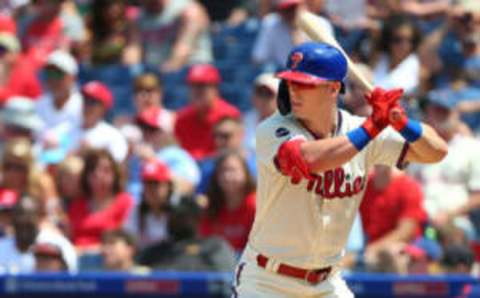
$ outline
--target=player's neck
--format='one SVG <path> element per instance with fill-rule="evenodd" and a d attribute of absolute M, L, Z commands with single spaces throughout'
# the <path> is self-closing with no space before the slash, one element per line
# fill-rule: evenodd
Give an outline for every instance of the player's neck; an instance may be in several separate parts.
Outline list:
<path fill-rule="evenodd" d="M 312 119 L 304 119 L 298 120 L 317 138 L 323 138 L 332 137 L 335 133 L 336 128 L 337 124 L 337 109 L 335 105 L 334 105 L 327 108 L 319 115 Z"/>

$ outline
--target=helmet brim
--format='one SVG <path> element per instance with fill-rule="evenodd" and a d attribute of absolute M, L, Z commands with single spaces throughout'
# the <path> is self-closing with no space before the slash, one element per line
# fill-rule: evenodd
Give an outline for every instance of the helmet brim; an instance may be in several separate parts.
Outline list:
<path fill-rule="evenodd" d="M 288 70 L 278 73 L 277 76 L 279 78 L 288 81 L 292 81 L 298 83 L 310 85 L 320 85 L 320 84 L 328 81 L 328 80 L 303 72 L 301 72 Z"/>

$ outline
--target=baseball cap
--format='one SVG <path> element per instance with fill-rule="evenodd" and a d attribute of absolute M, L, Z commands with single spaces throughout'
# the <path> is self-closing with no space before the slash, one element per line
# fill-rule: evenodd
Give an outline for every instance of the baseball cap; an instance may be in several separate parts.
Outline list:
<path fill-rule="evenodd" d="M 278 0 L 276 4 L 276 7 L 278 10 L 287 9 L 293 6 L 295 6 L 300 4 L 304 1 L 302 0 Z"/>
<path fill-rule="evenodd" d="M 78 65 L 75 59 L 68 52 L 61 50 L 56 50 L 53 52 L 48 56 L 46 66 L 53 66 L 59 69 L 65 73 L 71 75 L 77 75 L 78 71 Z"/>
<path fill-rule="evenodd" d="M 279 85 L 280 81 L 273 73 L 263 73 L 256 77 L 254 84 L 256 86 L 263 86 L 269 88 L 273 93 L 277 94 L 278 92 Z"/>
<path fill-rule="evenodd" d="M 46 255 L 61 258 L 65 264 L 68 271 L 71 272 L 76 272 L 78 267 L 78 262 L 76 253 L 75 249 L 69 240 L 59 233 L 51 231 L 42 231 L 37 237 L 36 241 L 32 248 L 32 250 L 35 255 Z"/>
<path fill-rule="evenodd" d="M 311 42 L 307 42 L 293 48 L 288 57 L 287 66 L 288 70 L 278 73 L 277 77 L 285 80 L 312 85 L 317 85 L 326 81 L 338 81 L 343 82 L 347 74 L 347 61 L 344 55 L 336 48 L 325 43 Z"/>
<path fill-rule="evenodd" d="M 12 17 L 8 15 L 3 14 L 1 15 L 0 16 L 0 32 L 5 33 L 10 33 L 16 36 L 17 28 L 15 21 Z"/>
<path fill-rule="evenodd" d="M 7 51 L 12 52 L 16 52 L 20 51 L 20 45 L 18 40 L 14 34 L 7 32 L 1 32 L 0 35 L 0 46 L 4 47 Z"/>
<path fill-rule="evenodd" d="M 172 178 L 171 175 L 169 168 L 163 162 L 156 160 L 152 160 L 147 162 L 143 165 L 141 173 L 142 179 L 142 181 L 169 182 L 170 182 Z"/>
<path fill-rule="evenodd" d="M 113 96 L 109 88 L 104 84 L 98 81 L 91 81 L 81 87 L 81 91 L 84 97 L 98 101 L 102 103 L 106 109 L 110 109 L 113 105 Z"/>
<path fill-rule="evenodd" d="M 18 200 L 18 196 L 17 192 L 14 191 L 9 189 L 0 189 L 0 210 L 8 210 L 13 208 L 17 202 Z"/>
<path fill-rule="evenodd" d="M 457 104 L 457 100 L 456 100 L 454 95 L 451 90 L 450 90 L 446 88 L 444 89 L 438 89 L 430 91 L 427 95 L 429 105 L 435 105 L 444 108 L 448 110 L 453 110 L 456 106 Z"/>
<path fill-rule="evenodd" d="M 187 82 L 191 84 L 219 84 L 221 81 L 221 77 L 219 72 L 217 68 L 210 64 L 196 64 L 191 67 L 187 75 Z"/>
<path fill-rule="evenodd" d="M 150 107 L 137 115 L 136 121 L 139 125 L 143 125 L 151 127 L 157 129 L 161 129 L 167 132 L 171 132 L 173 129 L 173 118 L 163 109 L 159 107 Z"/>
<path fill-rule="evenodd" d="M 44 124 L 40 117 L 37 114 L 34 102 L 30 98 L 18 96 L 10 97 L 0 113 L 3 123 L 9 125 L 13 125 L 25 129 L 33 131 L 38 131 L 43 128 Z"/>

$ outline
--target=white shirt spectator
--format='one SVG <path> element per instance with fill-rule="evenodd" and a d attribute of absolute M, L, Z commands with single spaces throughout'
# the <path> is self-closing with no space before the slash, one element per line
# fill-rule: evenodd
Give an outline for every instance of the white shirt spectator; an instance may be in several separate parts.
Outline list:
<path fill-rule="evenodd" d="M 360 23 L 367 18 L 367 1 L 363 0 L 348 1 L 328 0 L 326 4 L 326 9 L 329 15 L 333 15 L 339 17 L 346 26 L 352 27 Z"/>
<path fill-rule="evenodd" d="M 85 130 L 79 125 L 72 124 L 68 123 L 60 125 L 52 129 L 50 132 L 55 135 L 60 139 L 67 134 L 71 142 L 68 145 L 68 151 L 74 151 L 84 146 L 100 149 L 107 149 L 117 162 L 123 162 L 127 156 L 128 150 L 128 144 L 125 138 L 119 130 L 110 124 L 104 121 L 100 121 L 93 127 Z"/>
<path fill-rule="evenodd" d="M 412 165 L 409 170 L 413 176 L 415 176 L 422 185 L 424 193 L 424 204 L 429 217 L 433 218 L 441 212 L 450 211 L 466 204 L 470 196 L 470 192 L 476 191 L 480 191 L 480 150 L 480 142 L 473 138 L 457 135 L 448 143 L 449 153 L 441 162 L 435 164 L 421 165 Z M 470 223 L 467 217 L 462 217 L 454 220 L 457 224 L 463 227 L 471 228 Z"/>
<path fill-rule="evenodd" d="M 23 253 L 18 250 L 16 246 L 14 237 L 6 236 L 0 240 L 0 273 L 32 273 L 35 268 L 35 260 L 33 254 L 29 251 Z"/>
<path fill-rule="evenodd" d="M 49 129 L 59 125 L 63 123 L 80 123 L 82 116 L 83 106 L 83 102 L 81 94 L 77 90 L 73 90 L 70 96 L 61 109 L 57 109 L 54 104 L 54 100 L 51 94 L 48 93 L 39 98 L 36 107 L 37 113 L 43 121 L 45 129 Z"/>
<path fill-rule="evenodd" d="M 284 21 L 278 13 L 270 13 L 264 17 L 258 36 L 253 49 L 252 58 L 255 62 L 261 64 L 268 63 L 272 63 L 278 66 L 284 66 L 290 51 L 294 46 L 291 34 L 290 33 L 291 29 L 288 24 Z M 333 35 L 333 30 L 332 26 L 328 20 L 319 16 L 317 18 L 318 25 L 327 28 L 328 32 Z M 309 40 L 307 36 L 305 34 L 305 40 Z"/>
<path fill-rule="evenodd" d="M 390 62 L 387 55 L 382 55 L 374 69 L 374 85 L 387 89 L 396 88 L 403 88 L 406 95 L 407 94 L 411 94 L 417 87 L 419 83 L 420 73 L 420 62 L 416 54 L 411 54 L 394 68 L 390 69 Z"/>

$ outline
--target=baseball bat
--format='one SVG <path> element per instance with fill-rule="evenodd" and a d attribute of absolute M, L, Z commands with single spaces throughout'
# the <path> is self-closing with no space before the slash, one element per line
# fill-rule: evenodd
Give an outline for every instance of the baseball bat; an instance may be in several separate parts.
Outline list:
<path fill-rule="evenodd" d="M 319 41 L 327 43 L 335 47 L 343 53 L 346 58 L 348 66 L 348 73 L 349 77 L 357 83 L 367 92 L 371 92 L 374 88 L 374 87 L 365 77 L 351 60 L 348 56 L 335 38 L 327 31 L 325 27 L 318 23 L 318 17 L 311 13 L 306 11 L 302 11 L 299 15 L 297 21 L 300 27 L 311 39 L 315 41 Z"/>

